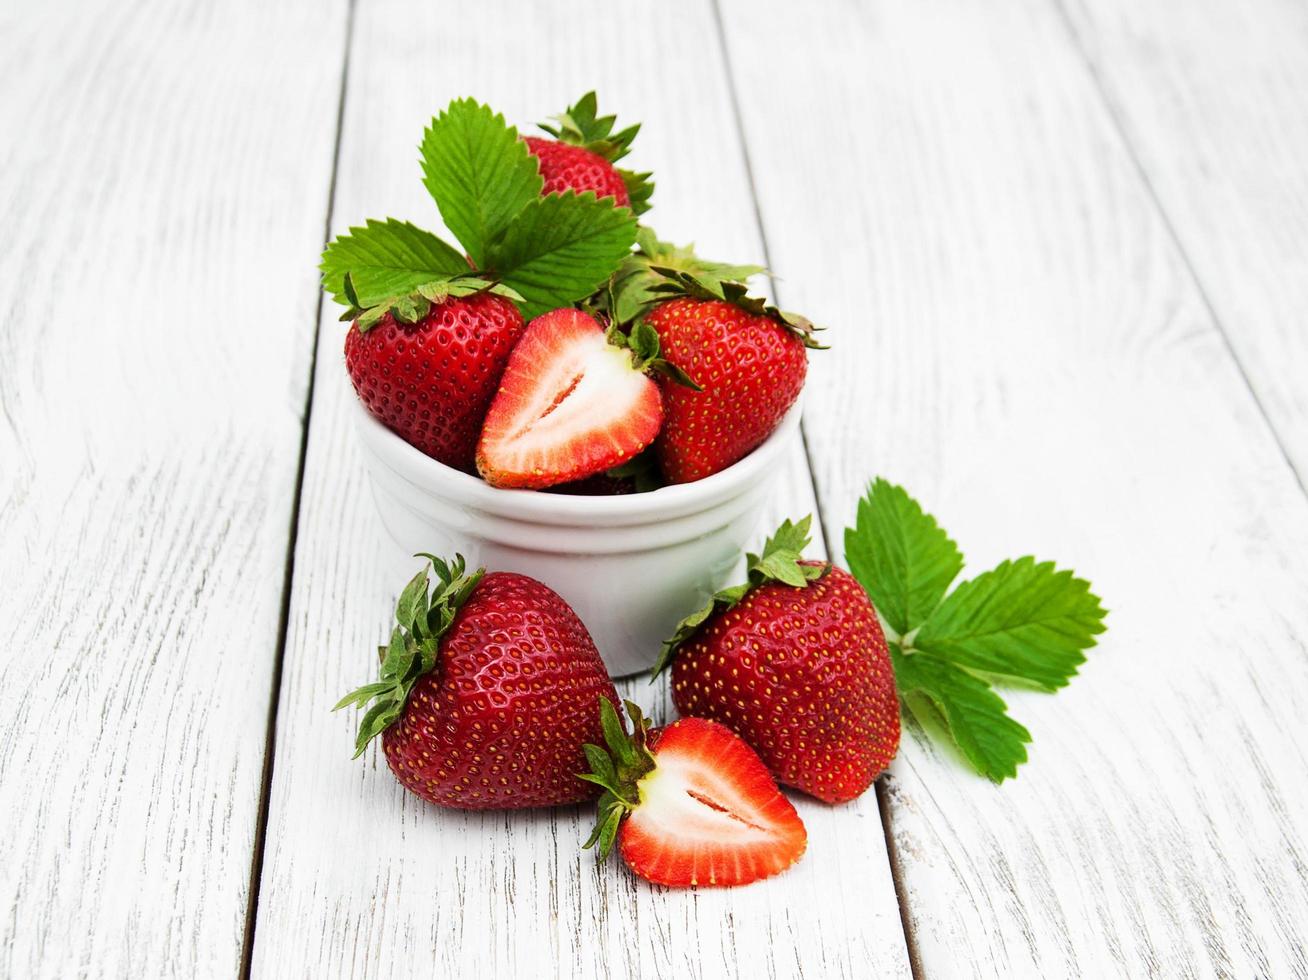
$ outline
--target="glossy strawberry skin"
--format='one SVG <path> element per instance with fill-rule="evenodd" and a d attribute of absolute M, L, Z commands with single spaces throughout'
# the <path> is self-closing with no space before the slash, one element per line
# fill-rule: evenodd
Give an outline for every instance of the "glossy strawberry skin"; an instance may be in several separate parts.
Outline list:
<path fill-rule="evenodd" d="M 662 357 L 683 370 L 703 388 L 701 392 L 667 381 L 661 381 L 666 419 L 656 447 L 662 471 L 671 484 L 699 480 L 728 467 L 752 451 L 771 434 L 798 397 L 806 378 L 807 358 L 804 343 L 770 317 L 753 314 L 724 301 L 679 298 L 658 305 L 646 316 L 647 322 L 659 332 Z"/>
<path fill-rule="evenodd" d="M 672 667 L 672 698 L 681 715 L 712 718 L 731 728 L 752 747 L 779 781 L 832 804 L 852 799 L 864 792 L 895 757 L 900 735 L 900 719 L 893 673 L 886 642 L 875 612 L 862 587 L 845 571 L 836 567 L 803 589 L 772 582 L 753 588 L 738 605 L 709 619 L 679 651 Z"/>
<path fill-rule="evenodd" d="M 539 137 L 524 137 L 531 154 L 537 157 L 544 182 L 543 194 L 573 190 L 579 193 L 593 190 L 598 198 L 614 197 L 618 206 L 629 207 L 630 201 L 626 185 L 615 167 L 601 156 L 582 147 Z"/>
<path fill-rule="evenodd" d="M 383 749 L 392 771 L 404 786 L 429 802 L 464 809 L 498 809 L 561 805 L 594 798 L 598 790 L 574 775 L 587 770 L 582 745 L 602 741 L 598 707 L 601 695 L 619 705 L 614 687 L 586 628 L 565 601 L 542 583 L 517 573 L 496 572 L 485 575 L 441 641 L 436 668 L 416 681 L 400 718 L 383 732 Z"/>
<path fill-rule="evenodd" d="M 617 839 L 623 860 L 637 875 L 651 882 L 674 887 L 742 885 L 780 873 L 797 861 L 805 851 L 808 835 L 793 805 L 781 794 L 760 758 L 737 736 L 720 724 L 700 718 L 685 718 L 650 733 L 649 745 L 657 767 L 638 784 L 640 804 L 623 822 Z"/>
<path fill-rule="evenodd" d="M 510 300 L 485 292 L 464 298 L 453 298 L 434 306 L 426 317 L 412 326 L 396 322 L 389 314 L 364 334 L 352 325 L 345 340 L 346 367 L 356 391 L 369 412 L 411 445 L 448 466 L 472 473 L 480 429 L 511 351 L 526 326 L 520 313 Z"/>

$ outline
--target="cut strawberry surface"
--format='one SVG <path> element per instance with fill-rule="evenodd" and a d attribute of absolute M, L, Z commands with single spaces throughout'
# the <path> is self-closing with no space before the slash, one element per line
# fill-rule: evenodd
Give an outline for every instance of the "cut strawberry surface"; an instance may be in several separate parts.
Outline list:
<path fill-rule="evenodd" d="M 498 487 L 543 488 L 596 475 L 632 459 L 655 439 L 663 419 L 662 398 L 657 384 L 641 370 L 632 351 L 609 342 L 602 327 L 589 315 L 574 309 L 558 309 L 532 320 L 511 355 L 484 425 L 477 452 L 477 468 L 487 482 Z"/>
<path fill-rule="evenodd" d="M 689 717 L 652 732 L 637 707 L 627 702 L 635 733 L 629 738 L 622 730 L 614 709 L 602 706 L 602 722 L 609 752 L 592 745 L 586 749 L 593 773 L 583 777 L 606 788 L 600 800 L 600 821 L 588 846 L 599 843 L 605 855 L 616 839 L 624 861 L 636 874 L 654 883 L 678 887 L 741 885 L 777 874 L 798 860 L 806 848 L 806 831 L 792 804 L 782 795 L 760 758 L 737 736 L 720 723 Z"/>

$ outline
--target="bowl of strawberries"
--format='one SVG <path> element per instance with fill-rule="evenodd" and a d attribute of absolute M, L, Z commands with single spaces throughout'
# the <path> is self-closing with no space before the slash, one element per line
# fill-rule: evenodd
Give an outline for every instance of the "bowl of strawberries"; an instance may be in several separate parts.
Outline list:
<path fill-rule="evenodd" d="M 322 258 L 324 288 L 346 308 L 345 365 L 354 390 L 357 429 L 382 522 L 399 547 L 410 553 L 462 554 L 470 564 L 517 572 L 549 583 L 581 616 L 611 673 L 620 676 L 649 668 L 660 643 L 683 615 L 722 587 L 757 528 L 799 424 L 801 394 L 815 327 L 749 293 L 748 280 L 762 268 L 711 261 L 661 240 L 643 221 L 651 193 L 650 175 L 617 168 L 638 126 L 614 133 L 614 117 L 598 117 L 590 94 L 545 128 L 550 138 L 523 138 L 494 111 L 471 100 L 456 100 L 427 128 L 420 148 L 424 180 L 457 247 L 405 221 L 370 221 L 331 241 Z"/>

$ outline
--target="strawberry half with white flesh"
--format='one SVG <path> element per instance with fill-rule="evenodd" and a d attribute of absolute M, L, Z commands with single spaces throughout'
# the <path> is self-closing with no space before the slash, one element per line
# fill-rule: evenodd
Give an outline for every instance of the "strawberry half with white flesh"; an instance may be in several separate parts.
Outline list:
<path fill-rule="evenodd" d="M 676 887 L 741 885 L 774 875 L 793 865 L 805 852 L 807 836 L 803 823 L 753 750 L 725 726 L 705 719 L 686 718 L 654 730 L 635 704 L 625 702 L 634 730 L 628 737 L 611 703 L 601 701 L 601 722 L 608 750 L 590 744 L 584 747 L 592 772 L 580 777 L 603 787 L 597 825 L 585 847 L 599 845 L 602 858 L 608 855 L 616 838 L 625 863 L 639 876 L 651 882 Z"/>
<path fill-rule="evenodd" d="M 496 487 L 538 489 L 592 477 L 631 460 L 654 441 L 663 422 L 663 402 L 658 384 L 645 372 L 659 369 L 657 334 L 649 327 L 636 328 L 629 337 L 617 331 L 606 332 L 596 320 L 580 310 L 567 308 L 550 311 L 533 320 L 512 352 L 485 420 L 477 452 L 477 468 L 486 481 Z"/>

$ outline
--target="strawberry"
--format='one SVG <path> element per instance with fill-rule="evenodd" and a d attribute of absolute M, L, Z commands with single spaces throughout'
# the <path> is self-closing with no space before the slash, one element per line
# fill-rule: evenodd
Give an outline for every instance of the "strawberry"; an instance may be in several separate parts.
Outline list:
<path fill-rule="evenodd" d="M 769 436 L 798 397 L 806 378 L 808 347 L 820 348 L 813 338 L 814 325 L 798 315 L 786 313 L 748 295 L 743 281 L 762 270 L 756 266 L 736 266 L 699 259 L 692 250 L 661 242 L 644 228 L 637 236 L 639 250 L 622 265 L 610 285 L 608 303 L 615 323 L 641 318 L 657 332 L 665 360 L 697 383 L 701 391 L 662 383 L 666 421 L 655 448 L 665 477 L 673 484 L 700 480 L 737 462 Z"/>
<path fill-rule="evenodd" d="M 352 298 L 347 316 L 356 321 L 346 334 L 345 363 L 356 392 L 370 413 L 412 446 L 450 467 L 471 472 L 480 428 L 512 350 L 526 325 L 516 306 L 487 282 L 469 277 L 453 280 L 435 302 L 420 295 L 396 298 L 365 312 L 359 308 L 347 275 L 344 289 Z"/>
<path fill-rule="evenodd" d="M 861 795 L 894 758 L 900 737 L 900 719 L 894 677 L 886 641 L 874 609 L 861 585 L 845 571 L 824 563 L 799 560 L 808 541 L 809 517 L 798 523 L 784 522 L 759 555 L 748 555 L 749 583 L 719 592 L 706 608 L 686 619 L 664 647 L 655 674 L 672 664 L 672 697 L 681 715 L 712 718 L 728 726 L 753 747 L 778 781 L 833 804 Z"/>
<path fill-rule="evenodd" d="M 616 693 L 588 632 L 568 604 L 541 582 L 515 573 L 478 571 L 467 575 L 461 555 L 452 564 L 425 554 L 439 580 L 429 599 L 426 568 L 401 593 L 389 646 L 382 649 L 381 679 L 348 695 L 336 707 L 374 702 L 359 724 L 355 758 L 378 733 L 390 768 L 405 787 L 430 802 L 465 809 L 497 809 L 559 805 L 593 798 L 595 791 L 575 775 L 584 761 L 583 745 L 602 735 L 597 701 L 617 702 Z"/>
<path fill-rule="evenodd" d="M 581 777 L 602 787 L 597 825 L 585 847 L 600 845 L 601 856 L 607 857 L 616 838 L 624 862 L 639 876 L 653 883 L 676 887 L 741 885 L 782 872 L 803 856 L 807 833 L 793 805 L 781 793 L 758 756 L 735 734 L 716 722 L 695 718 L 681 719 L 661 729 L 652 729 L 636 705 L 626 702 L 635 734 L 627 736 L 611 703 L 600 704 L 607 751 L 592 743 L 584 747 L 592 771 Z"/>
<path fill-rule="evenodd" d="M 645 327 L 629 337 L 612 330 L 608 335 L 595 319 L 581 311 L 570 308 L 551 311 L 532 321 L 513 351 L 487 416 L 477 451 L 477 469 L 489 484 L 500 487 L 540 488 L 587 479 L 629 461 L 654 441 L 664 417 L 659 386 L 645 371 L 663 369 L 654 332 Z"/>
<path fill-rule="evenodd" d="M 579 192 L 594 191 L 599 198 L 612 197 L 619 206 L 630 207 L 630 199 L 626 185 L 615 167 L 602 156 L 583 147 L 539 137 L 524 137 L 531 154 L 537 158 L 544 183 L 543 194 L 571 189 Z"/>
<path fill-rule="evenodd" d="M 589 92 L 564 113 L 555 118 L 555 124 L 540 124 L 540 128 L 555 138 L 523 137 L 528 149 L 537 158 L 544 183 L 542 195 L 573 189 L 578 193 L 593 191 L 598 198 L 612 197 L 618 206 L 629 207 L 638 215 L 648 210 L 653 188 L 649 173 L 635 173 L 617 168 L 614 163 L 629 153 L 631 142 L 641 127 L 637 124 L 614 134 L 615 116 L 596 117 L 597 103 L 595 92 Z"/>

